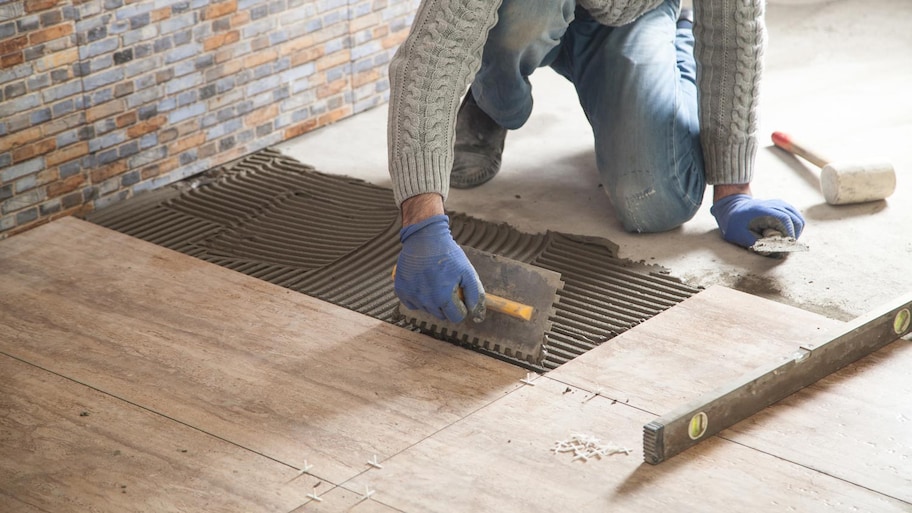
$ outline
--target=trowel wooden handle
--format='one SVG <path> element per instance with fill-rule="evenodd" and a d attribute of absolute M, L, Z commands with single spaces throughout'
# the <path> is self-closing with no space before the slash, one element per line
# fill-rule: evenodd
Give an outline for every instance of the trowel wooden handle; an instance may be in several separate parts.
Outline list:
<path fill-rule="evenodd" d="M 793 154 L 801 157 L 811 162 L 821 168 L 825 167 L 829 162 L 825 158 L 794 141 L 789 135 L 783 132 L 777 131 L 772 133 L 772 142 L 778 147 Z"/>
<path fill-rule="evenodd" d="M 534 310 L 532 306 L 521 303 L 515 301 L 491 294 L 485 292 L 485 305 L 487 309 L 495 311 L 520 319 L 527 321 L 531 320 Z M 460 288 L 460 297 L 462 292 Z"/>
<path fill-rule="evenodd" d="M 512 317 L 527 321 L 531 320 L 534 310 L 532 306 L 521 303 L 489 293 L 485 293 L 485 305 L 486 309 L 499 312 Z M 461 287 L 458 292 L 460 299 L 464 300 L 463 292 Z M 394 265 L 392 272 L 392 277 L 395 281 L 396 266 Z"/>

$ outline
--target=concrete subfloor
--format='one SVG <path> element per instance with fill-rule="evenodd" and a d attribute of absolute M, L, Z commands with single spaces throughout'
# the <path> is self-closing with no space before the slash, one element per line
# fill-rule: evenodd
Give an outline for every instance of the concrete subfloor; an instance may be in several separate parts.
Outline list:
<path fill-rule="evenodd" d="M 446 207 L 491 221 L 504 221 L 528 233 L 555 230 L 607 238 L 620 246 L 620 257 L 664 266 L 673 274 L 696 286 L 724 285 L 841 320 L 851 319 L 912 291 L 912 101 L 908 93 L 912 78 L 912 3 L 908 0 L 770 0 L 766 9 L 769 36 L 761 109 L 761 147 L 753 189 L 757 198 L 781 197 L 798 207 L 809 222 L 802 237 L 811 250 L 779 260 L 762 257 L 724 242 L 709 211 L 710 190 L 698 216 L 679 229 L 659 234 L 630 234 L 621 230 L 608 199 L 599 186 L 590 130 L 569 83 L 549 69 L 540 69 L 532 77 L 535 108 L 529 123 L 508 135 L 502 172 L 490 183 L 470 191 L 452 190 Z M 277 149 L 324 172 L 347 175 L 388 187 L 386 140 L 387 107 L 382 106 L 278 145 Z M 770 133 L 782 129 L 834 160 L 888 159 L 897 171 L 897 190 L 888 200 L 853 206 L 829 206 L 820 194 L 816 168 L 771 146 Z"/>

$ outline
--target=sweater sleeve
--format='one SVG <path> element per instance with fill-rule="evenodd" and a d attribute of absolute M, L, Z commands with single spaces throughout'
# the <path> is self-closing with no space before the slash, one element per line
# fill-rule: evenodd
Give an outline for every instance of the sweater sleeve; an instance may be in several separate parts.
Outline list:
<path fill-rule="evenodd" d="M 447 197 L 452 164 L 456 115 L 460 100 L 480 66 L 483 49 L 488 32 L 495 25 L 500 1 L 470 0 L 423 0 L 419 7 L 409 35 L 397 51 L 390 64 L 390 82 L 391 88 L 388 123 L 388 146 L 389 170 L 397 205 L 409 197 L 422 193 L 435 192 Z"/>
<path fill-rule="evenodd" d="M 699 105 L 701 129 L 701 141 L 705 159 L 706 179 L 709 184 L 732 184 L 749 183 L 752 179 L 757 146 L 759 84 L 762 71 L 762 60 L 766 42 L 766 31 L 764 21 L 764 0 L 704 0 L 695 2 L 695 53 L 698 66 Z"/>

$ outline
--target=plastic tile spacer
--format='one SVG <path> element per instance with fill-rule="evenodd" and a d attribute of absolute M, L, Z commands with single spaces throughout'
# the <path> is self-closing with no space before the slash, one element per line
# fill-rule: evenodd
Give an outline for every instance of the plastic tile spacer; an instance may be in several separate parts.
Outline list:
<path fill-rule="evenodd" d="M 367 461 L 367 464 L 373 467 L 378 469 L 382 469 L 382 465 L 378 462 L 377 457 L 376 455 L 373 455 L 372 459 Z"/>
<path fill-rule="evenodd" d="M 527 372 L 526 377 L 519 380 L 523 383 L 531 386 L 535 386 L 534 379 L 537 375 L 536 373 L 531 372 Z"/>

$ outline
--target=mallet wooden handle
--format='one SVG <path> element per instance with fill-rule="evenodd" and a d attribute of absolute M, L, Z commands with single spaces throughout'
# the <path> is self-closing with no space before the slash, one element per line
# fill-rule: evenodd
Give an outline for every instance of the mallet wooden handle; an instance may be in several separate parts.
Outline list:
<path fill-rule="evenodd" d="M 499 312 L 512 317 L 527 321 L 531 320 L 534 310 L 532 306 L 521 303 L 489 293 L 485 293 L 485 305 L 486 309 Z M 461 287 L 458 292 L 460 299 L 464 300 L 463 292 Z M 392 277 L 395 281 L 396 268 L 394 265 L 392 272 Z"/>
<path fill-rule="evenodd" d="M 797 143 L 786 133 L 778 131 L 772 133 L 772 142 L 778 147 L 793 154 L 797 155 L 811 162 L 822 169 L 830 162 L 818 154 Z"/>
<path fill-rule="evenodd" d="M 776 146 L 808 160 L 821 168 L 820 175 L 820 188 L 827 203 L 833 205 L 849 204 L 883 200 L 890 196 L 896 189 L 896 175 L 892 164 L 884 161 L 856 162 L 828 162 L 824 158 L 793 141 L 790 136 L 782 132 L 774 132 L 771 137 Z"/>

